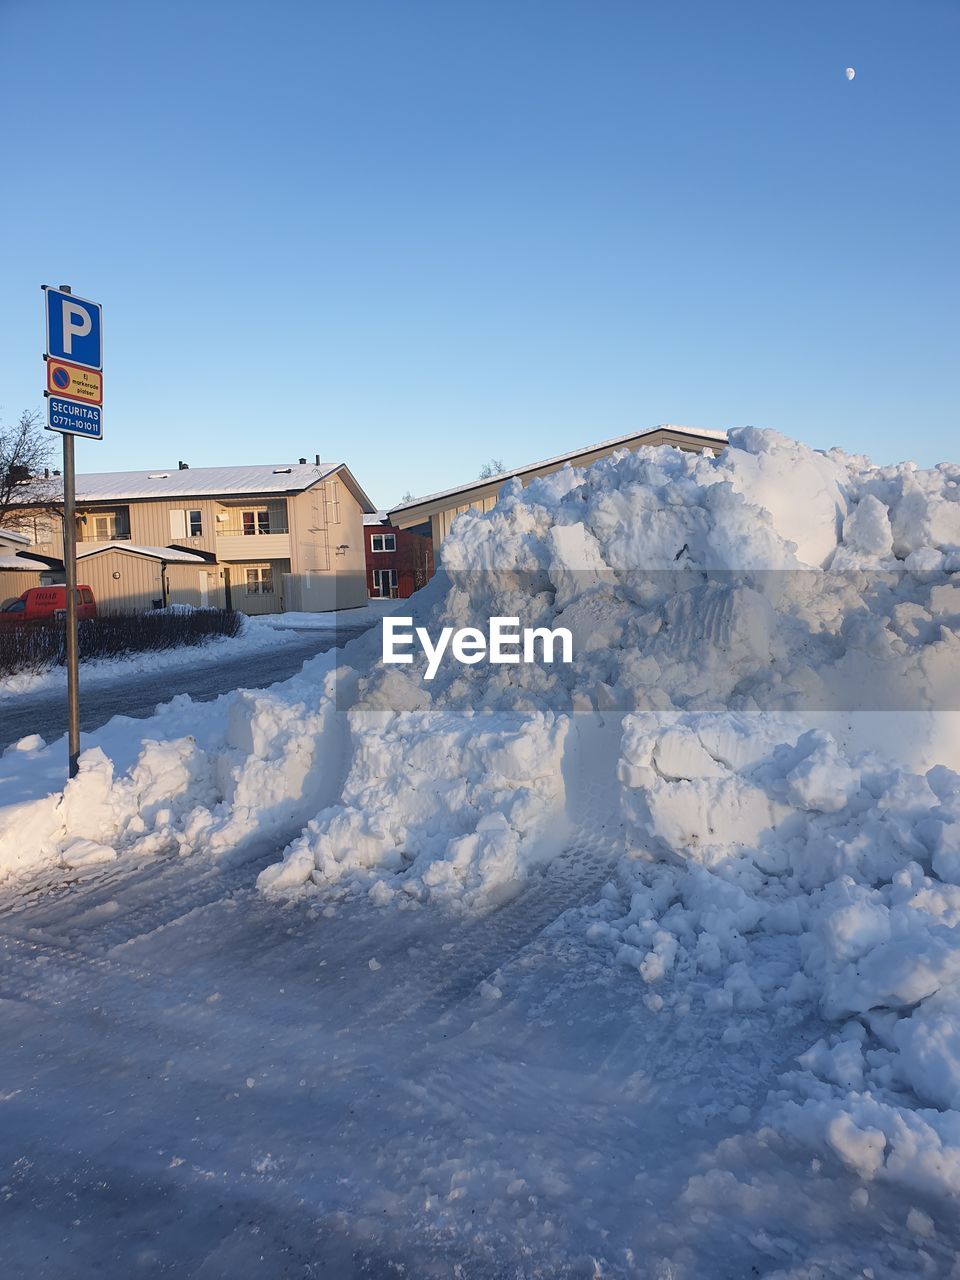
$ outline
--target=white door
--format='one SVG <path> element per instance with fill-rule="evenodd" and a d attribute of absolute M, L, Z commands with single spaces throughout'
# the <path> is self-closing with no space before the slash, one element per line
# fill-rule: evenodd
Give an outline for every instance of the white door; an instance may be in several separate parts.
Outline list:
<path fill-rule="evenodd" d="M 204 608 L 208 607 L 208 571 L 199 571 L 199 593 L 200 607 Z"/>

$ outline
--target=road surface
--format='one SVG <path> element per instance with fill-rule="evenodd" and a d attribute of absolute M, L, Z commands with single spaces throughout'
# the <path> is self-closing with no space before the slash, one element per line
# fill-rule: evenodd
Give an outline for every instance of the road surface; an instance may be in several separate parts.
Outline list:
<path fill-rule="evenodd" d="M 119 713 L 137 718 L 151 715 L 158 703 L 184 692 L 199 701 L 209 700 L 237 688 L 260 688 L 298 673 L 305 660 L 338 645 L 343 645 L 368 629 L 367 625 L 351 628 L 341 626 L 335 629 L 297 632 L 292 640 L 286 631 L 276 645 L 211 662 L 207 660 L 162 669 L 154 678 L 142 671 L 108 680 L 99 678 L 84 690 L 81 668 L 81 730 L 91 732 Z M 39 733 L 49 743 L 67 732 L 65 690 L 61 688 L 22 694 L 0 700 L 0 749 L 29 734 Z"/>
<path fill-rule="evenodd" d="M 654 1014 L 643 1004 L 644 983 L 586 940 L 586 916 L 609 869 L 590 848 L 572 849 L 535 875 L 508 905 L 479 919 L 403 903 L 384 907 L 332 888 L 301 904 L 278 906 L 257 894 L 254 876 L 279 850 L 263 850 L 245 862 L 173 857 L 102 869 L 65 887 L 0 898 L 2 1183 L 0 1199 L 0 1274 L 42 1280 L 120 1280 L 165 1275 L 204 1280 L 744 1280 L 755 1277 L 949 1276 L 960 1238 L 950 1212 L 937 1213 L 936 1232 L 917 1237 L 902 1226 L 909 1206 L 927 1201 L 876 1180 L 865 1201 L 859 1181 L 835 1160 L 812 1160 L 763 1129 L 758 1120 L 772 1073 L 790 1066 L 803 1040 L 785 1044 L 772 1009 L 748 1014 L 751 1034 L 740 1044 L 727 1043 L 728 1014 Z"/>

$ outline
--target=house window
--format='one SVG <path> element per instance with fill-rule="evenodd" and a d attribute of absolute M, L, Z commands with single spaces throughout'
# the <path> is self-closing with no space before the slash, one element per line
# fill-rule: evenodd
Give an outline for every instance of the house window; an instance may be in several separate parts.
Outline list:
<path fill-rule="evenodd" d="M 171 509 L 169 513 L 171 536 L 175 539 L 190 537 L 201 537 L 203 533 L 202 522 L 202 511 L 198 509 Z"/>
<path fill-rule="evenodd" d="M 113 512 L 95 513 L 86 517 L 88 530 L 92 526 L 92 540 L 99 541 L 108 541 L 129 538 L 129 533 L 126 512 L 121 513 Z"/>
<path fill-rule="evenodd" d="M 273 567 L 269 565 L 265 566 L 247 566 L 246 571 L 246 595 L 274 595 Z"/>
<path fill-rule="evenodd" d="M 373 596 L 381 598 L 395 598 L 397 593 L 397 574 L 395 569 L 373 569 Z"/>
<path fill-rule="evenodd" d="M 259 510 L 243 511 L 242 520 L 243 534 L 247 536 L 270 534 L 270 513 L 268 509 Z"/>
<path fill-rule="evenodd" d="M 396 548 L 396 538 L 395 534 L 373 534 L 371 540 L 372 552 L 395 552 Z"/>

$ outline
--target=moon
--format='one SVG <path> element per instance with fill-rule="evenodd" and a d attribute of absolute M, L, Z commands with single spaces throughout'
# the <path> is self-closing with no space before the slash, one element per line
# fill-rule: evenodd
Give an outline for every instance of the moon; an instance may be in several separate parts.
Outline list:
<path fill-rule="evenodd" d="M 848 81 L 852 81 L 856 75 L 856 70 L 852 67 L 846 67 L 845 74 Z"/>

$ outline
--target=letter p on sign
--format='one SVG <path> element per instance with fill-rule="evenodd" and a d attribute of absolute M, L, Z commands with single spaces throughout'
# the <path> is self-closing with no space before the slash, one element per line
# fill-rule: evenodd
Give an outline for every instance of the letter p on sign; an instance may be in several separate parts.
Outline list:
<path fill-rule="evenodd" d="M 81 338 L 90 334 L 92 327 L 92 321 L 89 311 L 78 303 L 64 297 L 62 301 L 62 329 L 64 350 L 68 356 L 73 356 L 73 338 Z"/>
<path fill-rule="evenodd" d="M 45 290 L 47 330 L 47 353 L 50 357 L 97 370 L 103 370 L 101 305 L 47 286 Z"/>

